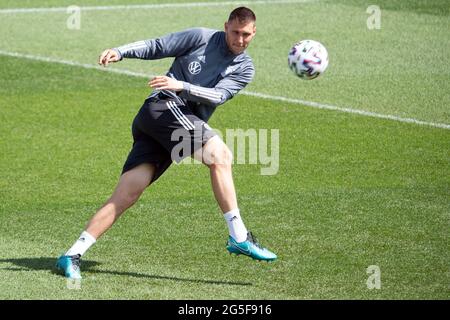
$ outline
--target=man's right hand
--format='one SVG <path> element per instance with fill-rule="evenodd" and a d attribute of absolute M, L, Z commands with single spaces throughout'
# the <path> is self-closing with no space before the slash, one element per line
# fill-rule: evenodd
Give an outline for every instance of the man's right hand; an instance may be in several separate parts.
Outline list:
<path fill-rule="evenodd" d="M 120 60 L 119 54 L 115 50 L 111 49 L 105 49 L 99 57 L 99 62 L 98 60 L 99 65 L 107 66 L 109 62 L 116 62 Z"/>

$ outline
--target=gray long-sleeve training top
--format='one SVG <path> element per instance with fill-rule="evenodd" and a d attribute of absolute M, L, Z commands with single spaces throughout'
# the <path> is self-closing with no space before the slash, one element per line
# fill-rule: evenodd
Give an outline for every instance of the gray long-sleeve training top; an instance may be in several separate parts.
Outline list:
<path fill-rule="evenodd" d="M 165 90 L 161 91 L 166 95 L 177 99 L 181 102 L 190 106 L 195 114 L 205 121 L 209 119 L 216 107 L 230 99 L 248 84 L 253 79 L 255 71 L 252 60 L 246 52 L 236 55 L 229 50 L 225 37 L 225 32 L 217 30 L 202 28 L 194 28 L 166 35 L 159 38 L 140 41 L 114 48 L 119 54 L 120 58 L 134 58 L 151 60 L 169 57 L 174 57 L 175 59 L 166 75 L 183 82 L 183 90 L 176 95 L 174 91 Z M 150 96 L 158 94 L 159 90 L 153 92 Z"/>

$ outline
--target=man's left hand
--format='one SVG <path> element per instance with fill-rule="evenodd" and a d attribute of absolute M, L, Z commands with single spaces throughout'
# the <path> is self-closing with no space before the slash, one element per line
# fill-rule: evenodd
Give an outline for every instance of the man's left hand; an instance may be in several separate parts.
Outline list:
<path fill-rule="evenodd" d="M 151 88 L 161 90 L 166 90 L 181 91 L 183 88 L 183 83 L 175 79 L 165 76 L 156 76 L 149 81 L 148 84 Z"/>

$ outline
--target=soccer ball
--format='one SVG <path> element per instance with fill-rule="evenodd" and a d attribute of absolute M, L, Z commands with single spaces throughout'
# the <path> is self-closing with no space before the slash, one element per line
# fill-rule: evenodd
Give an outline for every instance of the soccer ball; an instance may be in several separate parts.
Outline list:
<path fill-rule="evenodd" d="M 326 48 L 319 42 L 312 40 L 302 40 L 292 47 L 288 55 L 288 64 L 290 69 L 300 78 L 306 80 L 310 80 L 316 78 L 325 71 L 328 65 L 328 54 Z"/>

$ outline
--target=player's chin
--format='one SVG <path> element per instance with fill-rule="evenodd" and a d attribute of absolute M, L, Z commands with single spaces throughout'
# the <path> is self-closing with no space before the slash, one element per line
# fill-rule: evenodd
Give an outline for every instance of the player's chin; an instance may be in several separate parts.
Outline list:
<path fill-rule="evenodd" d="M 232 50 L 233 53 L 237 55 L 243 53 L 245 50 L 245 48 L 241 47 L 234 47 Z"/>

